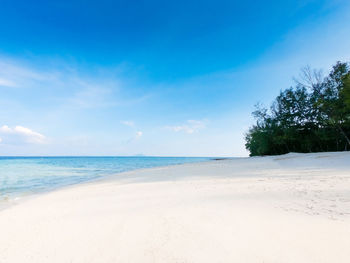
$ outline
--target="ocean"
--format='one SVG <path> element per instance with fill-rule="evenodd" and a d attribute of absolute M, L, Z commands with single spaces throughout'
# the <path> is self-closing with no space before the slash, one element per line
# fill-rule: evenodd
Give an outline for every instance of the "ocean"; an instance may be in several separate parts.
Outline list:
<path fill-rule="evenodd" d="M 57 189 L 62 187 L 89 181 L 119 173 L 144 168 L 148 168 L 196 162 L 206 161 L 211 158 L 193 157 L 0 157 L 0 200 L 6 200 Z"/>

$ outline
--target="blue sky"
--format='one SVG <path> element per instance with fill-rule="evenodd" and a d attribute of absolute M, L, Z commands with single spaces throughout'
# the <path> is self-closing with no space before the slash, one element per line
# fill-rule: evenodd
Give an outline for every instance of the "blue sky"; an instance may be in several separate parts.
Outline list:
<path fill-rule="evenodd" d="M 168 156 L 247 156 L 244 146 L 244 134 L 253 122 L 250 113 L 257 102 L 269 104 L 281 89 L 291 86 L 301 67 L 307 65 L 327 71 L 337 60 L 350 61 L 350 2 L 345 0 L 266 1 L 33 1 L 0 0 L 0 155 L 133 155 L 138 154 Z"/>

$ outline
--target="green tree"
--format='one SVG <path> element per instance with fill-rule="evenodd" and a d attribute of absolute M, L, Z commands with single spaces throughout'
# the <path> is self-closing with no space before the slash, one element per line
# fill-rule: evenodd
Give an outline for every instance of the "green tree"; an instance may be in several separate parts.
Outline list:
<path fill-rule="evenodd" d="M 273 102 L 269 110 L 258 105 L 253 113 L 257 123 L 251 127 L 246 135 L 246 147 L 250 152 L 251 155 L 262 155 L 281 154 L 292 151 L 297 152 L 332 151 L 346 150 L 350 149 L 350 74 L 349 65 L 346 63 L 337 62 L 328 76 L 323 78 L 321 72 L 307 67 L 303 68 L 297 83 L 296 87 L 292 87 L 281 92 Z"/>

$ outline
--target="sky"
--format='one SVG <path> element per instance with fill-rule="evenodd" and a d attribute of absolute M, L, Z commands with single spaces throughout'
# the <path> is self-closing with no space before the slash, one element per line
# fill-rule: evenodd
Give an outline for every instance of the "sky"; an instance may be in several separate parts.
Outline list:
<path fill-rule="evenodd" d="M 203 1 L 117 1 L 88 1 L 66 0 L 54 1 L 0 0 L 0 155 L 53 155 L 128 156 L 133 155 L 172 156 L 246 156 L 244 136 L 254 122 L 251 113 L 258 102 L 268 106 L 280 91 L 294 85 L 293 78 L 298 76 L 301 68 L 308 65 L 327 73 L 336 61 L 350 61 L 350 2 L 346 0 L 327 0 Z"/>

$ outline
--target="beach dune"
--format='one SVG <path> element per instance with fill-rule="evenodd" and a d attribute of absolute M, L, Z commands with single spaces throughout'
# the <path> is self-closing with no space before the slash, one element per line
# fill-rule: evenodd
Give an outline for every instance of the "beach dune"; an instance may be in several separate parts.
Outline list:
<path fill-rule="evenodd" d="M 290 154 L 278 156 L 229 159 L 140 170 L 124 173 L 102 180 L 75 186 L 36 196 L 0 211 L 0 263 L 19 262 L 23 263 L 64 262 L 146 262 L 266 262 L 315 263 L 327 262 L 350 263 L 350 152 L 338 153 Z"/>

